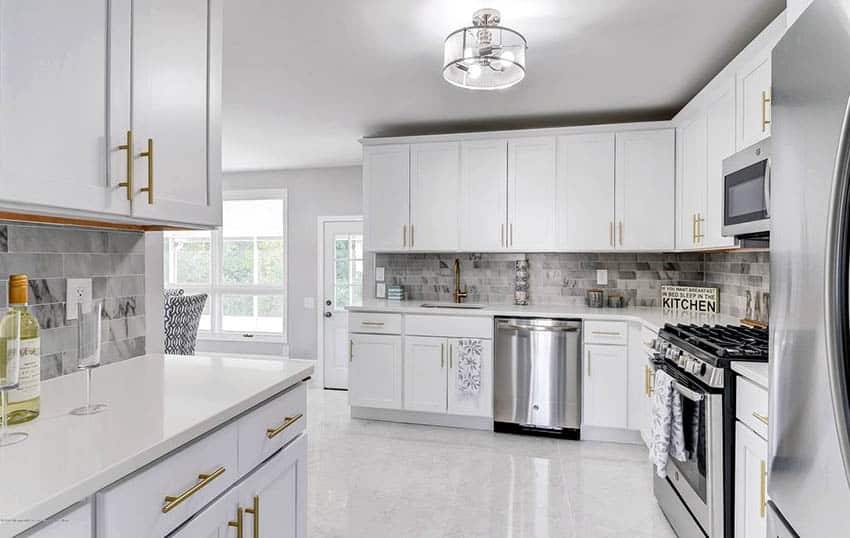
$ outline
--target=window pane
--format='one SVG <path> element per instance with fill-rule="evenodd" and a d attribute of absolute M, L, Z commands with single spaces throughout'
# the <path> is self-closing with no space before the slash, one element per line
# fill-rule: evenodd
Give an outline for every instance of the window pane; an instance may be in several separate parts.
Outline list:
<path fill-rule="evenodd" d="M 206 331 L 212 331 L 211 316 L 211 297 L 209 297 L 205 304 L 200 321 L 199 330 Z"/>
<path fill-rule="evenodd" d="M 346 306 L 362 306 L 362 285 L 352 285 L 350 293 L 350 303 Z"/>
<path fill-rule="evenodd" d="M 335 278 L 335 287 L 347 287 L 349 283 L 350 279 L 349 270 L 350 272 L 350 265 L 348 260 L 342 260 L 336 262 Z"/>
<path fill-rule="evenodd" d="M 282 334 L 284 325 L 283 295 L 267 296 L 239 295 L 224 295 L 223 300 L 223 309 L 222 330 L 230 332 L 259 333 L 269 333 Z"/>
<path fill-rule="evenodd" d="M 335 308 L 337 310 L 342 310 L 345 306 L 349 306 L 350 298 L 349 286 L 344 285 L 335 287 L 335 298 L 334 296 Z"/>
<path fill-rule="evenodd" d="M 349 244 L 347 236 L 343 236 L 337 235 L 334 240 L 335 244 L 335 259 L 340 260 L 347 259 L 349 250 Z"/>
<path fill-rule="evenodd" d="M 353 285 L 362 284 L 363 278 L 363 261 L 351 261 L 350 264 L 350 268 L 351 270 L 349 282 Z"/>
<path fill-rule="evenodd" d="M 254 297 L 249 295 L 224 295 L 222 306 L 224 316 L 249 317 L 253 316 L 254 312 Z"/>
<path fill-rule="evenodd" d="M 353 259 L 363 259 L 363 242 L 362 235 L 357 235 L 353 235 L 351 236 L 349 257 Z"/>
<path fill-rule="evenodd" d="M 283 261 L 283 241 L 280 239 L 260 239 L 257 244 L 258 256 L 258 270 L 259 284 L 266 285 L 282 285 L 284 276 Z"/>
<path fill-rule="evenodd" d="M 223 281 L 228 284 L 234 284 L 249 285 L 254 283 L 254 252 L 252 240 L 240 240 L 224 239 L 222 262 Z"/>
<path fill-rule="evenodd" d="M 210 232 L 180 232 L 166 234 L 165 243 L 165 278 L 166 284 L 209 284 L 210 272 Z"/>

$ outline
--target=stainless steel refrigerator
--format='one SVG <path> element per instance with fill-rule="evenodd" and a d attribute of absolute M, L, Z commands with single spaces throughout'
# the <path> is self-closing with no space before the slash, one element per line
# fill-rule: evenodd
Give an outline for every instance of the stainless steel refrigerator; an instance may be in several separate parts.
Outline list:
<path fill-rule="evenodd" d="M 850 97 L 850 0 L 815 0 L 785 35 L 772 54 L 772 106 L 771 259 L 770 376 L 768 510 L 768 536 L 838 537 L 850 535 L 850 454 L 848 394 L 848 362 L 850 358 L 850 320 L 848 316 L 848 262 L 850 255 L 850 121 L 847 102 Z"/>

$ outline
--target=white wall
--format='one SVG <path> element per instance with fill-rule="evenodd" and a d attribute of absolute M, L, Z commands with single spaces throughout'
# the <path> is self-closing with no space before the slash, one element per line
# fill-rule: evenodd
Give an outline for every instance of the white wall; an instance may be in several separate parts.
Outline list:
<path fill-rule="evenodd" d="M 288 206 L 287 237 L 289 242 L 287 254 L 288 258 L 287 289 L 288 342 L 291 357 L 315 359 L 317 345 L 316 318 L 318 305 L 316 295 L 317 285 L 317 258 L 318 254 L 317 235 L 317 220 L 319 216 L 362 215 L 362 170 L 360 166 L 248 172 L 232 172 L 224 174 L 224 190 L 287 188 Z M 313 298 L 314 309 L 306 309 L 304 305 L 305 298 Z"/>

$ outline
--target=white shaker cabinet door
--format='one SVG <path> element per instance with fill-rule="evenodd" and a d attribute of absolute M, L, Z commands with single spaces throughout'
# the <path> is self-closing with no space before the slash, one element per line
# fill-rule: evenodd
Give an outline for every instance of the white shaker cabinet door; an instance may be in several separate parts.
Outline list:
<path fill-rule="evenodd" d="M 448 377 L 447 412 L 451 415 L 465 415 L 487 417 L 493 417 L 493 353 L 491 340 L 475 339 L 462 339 L 454 338 L 448 340 L 449 351 Z M 480 384 L 477 390 L 470 384 L 464 384 L 460 382 L 459 372 L 461 368 L 462 353 L 461 340 L 465 343 L 467 353 L 475 355 L 480 353 L 480 373 L 479 378 Z"/>
<path fill-rule="evenodd" d="M 410 149 L 411 168 L 410 175 L 410 224 L 411 228 L 410 247 L 416 250 L 457 250 L 459 245 L 460 169 L 460 143 L 456 142 L 413 144 Z"/>
<path fill-rule="evenodd" d="M 736 422 L 735 441 L 735 536 L 741 538 L 764 538 L 766 534 L 766 518 L 767 442 L 756 434 L 741 422 Z"/>
<path fill-rule="evenodd" d="M 552 250 L 558 247 L 556 234 L 557 216 L 556 142 L 554 137 L 531 137 L 508 140 L 508 228 L 507 232 L 508 248 L 515 250 Z"/>
<path fill-rule="evenodd" d="M 583 366 L 583 425 L 590 426 L 627 429 L 627 374 L 628 348 L 624 346 L 596 344 L 585 344 Z"/>
<path fill-rule="evenodd" d="M 358 334 L 351 334 L 350 339 L 349 389 L 349 402 L 351 406 L 357 406 L 394 409 L 402 409 L 402 360 L 401 337 L 397 336 Z"/>
<path fill-rule="evenodd" d="M 126 180 L 126 153 L 116 147 L 125 142 L 126 133 L 130 126 L 129 94 L 130 0 L 80 0 L 71 2 L 60 0 L 0 0 L 0 204 L 18 211 L 29 205 L 124 215 L 129 215 L 130 205 L 126 190 L 117 184 Z"/>
<path fill-rule="evenodd" d="M 623 132 L 616 135 L 616 237 L 617 247 L 626 250 L 665 250 L 675 248 L 675 134 L 673 129 L 656 130 Z"/>
<path fill-rule="evenodd" d="M 231 538 L 236 536 L 236 528 L 228 524 L 232 521 L 235 526 L 239 517 L 237 491 L 233 489 L 198 513 L 188 522 L 171 534 L 169 538 Z M 243 511 L 242 518 L 244 525 L 245 515 Z"/>
<path fill-rule="evenodd" d="M 403 369 L 404 383 L 404 410 L 419 411 L 442 413 L 446 413 L 447 371 L 449 361 L 447 339 L 435 337 L 419 337 L 405 336 L 404 347 L 404 365 Z"/>
<path fill-rule="evenodd" d="M 132 73 L 133 119 L 135 176 L 133 214 L 141 218 L 206 226 L 221 225 L 221 92 L 222 0 L 133 0 Z"/>
<path fill-rule="evenodd" d="M 609 250 L 614 248 L 615 147 L 615 135 L 611 133 L 560 136 L 558 139 L 558 156 L 557 165 L 558 175 L 559 243 L 561 248 L 571 250 Z"/>
<path fill-rule="evenodd" d="M 702 246 L 711 248 L 734 246 L 734 238 L 722 236 L 723 216 L 723 198 L 724 194 L 722 162 L 726 158 L 735 153 L 735 92 L 734 81 L 730 79 L 718 94 L 706 107 L 706 175 L 707 179 L 705 211 L 704 219 L 701 223 Z"/>
<path fill-rule="evenodd" d="M 706 115 L 701 113 L 679 128 L 678 153 L 680 171 L 678 181 L 678 197 L 679 209 L 677 213 L 678 227 L 677 248 L 692 249 L 701 247 L 701 237 L 699 231 L 702 216 L 705 212 L 706 176 Z"/>
<path fill-rule="evenodd" d="M 769 136 L 771 131 L 771 49 L 768 49 L 738 70 L 736 74 L 737 82 L 737 149 L 741 150 Z"/>
<path fill-rule="evenodd" d="M 410 199 L 409 193 L 410 165 L 410 146 L 406 144 L 390 145 L 366 146 L 363 151 L 364 208 L 366 232 L 366 248 L 371 251 L 387 251 L 407 249 L 409 245 Z"/>
<path fill-rule="evenodd" d="M 507 141 L 503 139 L 495 140 L 467 141 L 461 142 L 461 193 L 460 216 L 461 227 L 460 240 L 461 250 L 476 252 L 497 251 L 506 247 L 507 177 Z"/>

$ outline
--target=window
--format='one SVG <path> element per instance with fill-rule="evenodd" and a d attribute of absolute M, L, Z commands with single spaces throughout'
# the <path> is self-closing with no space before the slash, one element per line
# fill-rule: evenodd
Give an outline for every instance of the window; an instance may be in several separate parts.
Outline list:
<path fill-rule="evenodd" d="M 201 320 L 200 330 L 211 334 L 230 335 L 261 335 L 286 337 L 285 247 L 286 191 L 254 191 L 250 192 L 225 192 L 223 206 L 223 228 L 218 232 L 166 232 L 164 242 L 165 284 L 167 288 L 182 288 L 188 293 L 208 293 L 210 297 Z"/>
<path fill-rule="evenodd" d="M 334 234 L 334 306 L 335 310 L 344 310 L 348 305 L 362 305 L 363 261 L 363 243 L 362 234 Z"/>

